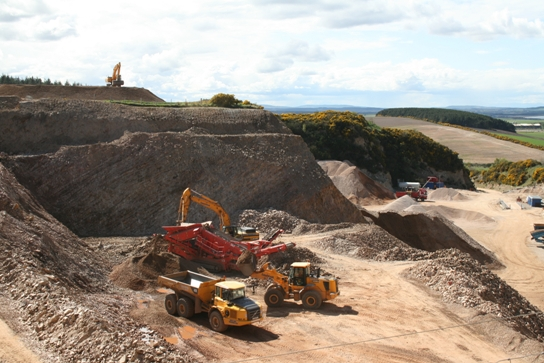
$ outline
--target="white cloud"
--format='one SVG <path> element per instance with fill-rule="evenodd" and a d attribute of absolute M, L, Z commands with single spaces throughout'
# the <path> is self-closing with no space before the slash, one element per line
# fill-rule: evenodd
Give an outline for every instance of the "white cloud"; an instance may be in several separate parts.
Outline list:
<path fill-rule="evenodd" d="M 47 7 L 42 0 L 3 0 L 0 4 L 0 22 L 14 22 L 18 21 L 22 19 L 29 18 L 45 14 L 49 11 Z"/>
<path fill-rule="evenodd" d="M 167 100 L 200 99 L 221 92 L 235 93 L 239 97 L 274 103 L 304 104 L 344 98 L 359 102 L 375 102 L 387 98 L 387 102 L 438 102 L 472 92 L 483 93 L 504 90 L 503 100 L 508 99 L 507 90 L 514 91 L 517 103 L 525 95 L 533 101 L 542 90 L 543 81 L 538 79 L 544 50 L 544 3 L 525 0 L 514 5 L 506 0 L 403 0 L 367 0 L 356 2 L 345 0 L 316 0 L 310 3 L 302 0 L 225 0 L 219 3 L 208 0 L 181 4 L 173 0 L 165 0 L 158 6 L 146 6 L 126 0 L 84 2 L 68 7 L 61 0 L 0 0 L 0 44 L 2 69 L 13 74 L 46 77 L 98 85 L 119 60 L 123 65 L 122 73 L 126 86 L 145 87 Z"/>
<path fill-rule="evenodd" d="M 54 41 L 59 40 L 66 37 L 73 36 L 77 35 L 76 31 L 73 25 L 71 25 L 69 20 L 58 17 L 44 22 L 40 22 L 35 28 L 35 37 L 40 40 L 50 41 Z"/>

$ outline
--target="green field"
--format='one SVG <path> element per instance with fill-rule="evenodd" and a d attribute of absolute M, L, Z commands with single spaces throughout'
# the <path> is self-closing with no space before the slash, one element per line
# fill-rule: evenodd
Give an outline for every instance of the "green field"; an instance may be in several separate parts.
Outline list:
<path fill-rule="evenodd" d="M 518 135 L 506 134 L 494 132 L 494 134 L 501 135 L 501 136 L 528 143 L 538 146 L 544 146 L 544 132 L 534 133 L 519 133 Z"/>

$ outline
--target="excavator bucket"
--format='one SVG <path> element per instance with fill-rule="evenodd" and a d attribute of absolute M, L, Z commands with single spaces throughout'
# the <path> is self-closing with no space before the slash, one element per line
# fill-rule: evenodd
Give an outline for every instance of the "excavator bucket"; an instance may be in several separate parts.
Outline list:
<path fill-rule="evenodd" d="M 236 264 L 239 269 L 244 275 L 249 277 L 257 268 L 257 259 L 256 255 L 252 253 L 248 250 L 245 250 L 240 256 L 237 260 Z"/>

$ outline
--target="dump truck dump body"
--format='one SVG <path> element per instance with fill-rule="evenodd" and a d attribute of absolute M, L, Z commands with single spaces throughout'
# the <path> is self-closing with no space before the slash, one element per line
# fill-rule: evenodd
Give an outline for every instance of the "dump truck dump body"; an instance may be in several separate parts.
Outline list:
<path fill-rule="evenodd" d="M 186 318 L 191 318 L 195 313 L 208 312 L 211 329 L 222 332 L 229 326 L 241 326 L 248 325 L 263 319 L 262 310 L 260 304 L 245 296 L 245 284 L 234 281 L 227 281 L 223 278 L 214 278 L 190 271 L 183 271 L 176 273 L 158 277 L 158 285 L 173 290 L 175 294 L 168 294 L 165 299 L 165 308 L 170 315 L 179 315 Z"/>

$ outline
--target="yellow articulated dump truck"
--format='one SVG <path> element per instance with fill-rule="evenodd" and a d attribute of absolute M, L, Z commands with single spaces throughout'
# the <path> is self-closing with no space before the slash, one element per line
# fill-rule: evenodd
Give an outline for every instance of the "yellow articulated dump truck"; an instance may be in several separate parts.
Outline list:
<path fill-rule="evenodd" d="M 165 308 L 170 315 L 178 315 L 185 318 L 191 318 L 195 313 L 208 312 L 210 326 L 214 331 L 223 332 L 230 326 L 244 326 L 263 320 L 261 305 L 246 296 L 246 289 L 244 284 L 236 281 L 226 281 L 225 277 L 217 279 L 190 271 L 183 271 L 176 273 L 158 277 L 158 285 L 173 290 L 174 293 L 168 294 L 165 298 Z"/>

